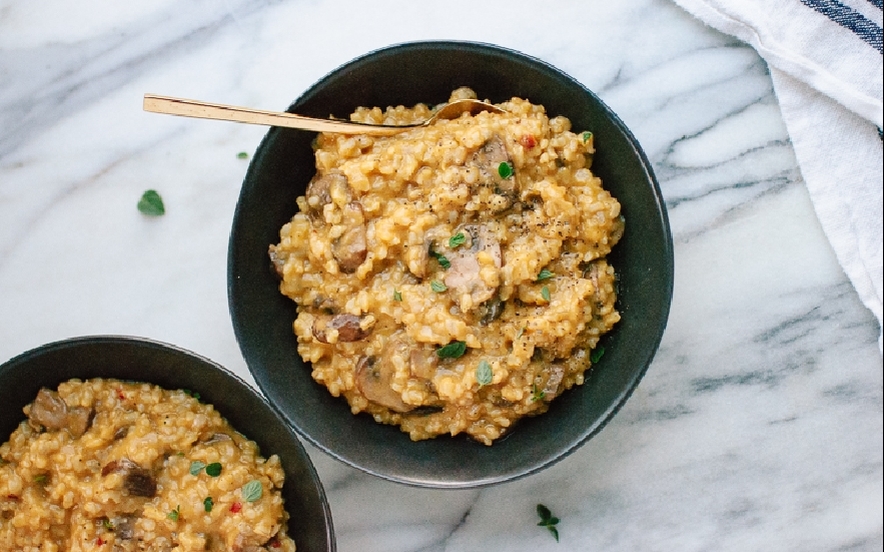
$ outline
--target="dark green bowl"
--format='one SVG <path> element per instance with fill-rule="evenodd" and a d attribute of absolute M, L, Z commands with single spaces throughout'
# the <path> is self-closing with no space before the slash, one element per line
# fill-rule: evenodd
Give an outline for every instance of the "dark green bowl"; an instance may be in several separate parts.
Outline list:
<path fill-rule="evenodd" d="M 295 434 L 253 388 L 216 363 L 180 348 L 143 338 L 112 336 L 89 336 L 51 343 L 26 352 L 0 365 L 0 441 L 6 441 L 11 433 L 25 417 L 21 408 L 33 401 L 41 387 L 56 389 L 59 384 L 72 378 L 85 379 L 98 377 L 147 382 L 168 389 L 190 389 L 200 393 L 202 401 L 212 405 L 237 430 L 257 443 L 264 454 L 278 454 L 287 478 L 282 491 L 286 509 L 290 515 L 289 530 L 299 552 L 334 552 L 336 548 L 330 511 L 322 485 L 308 455 Z"/>
<path fill-rule="evenodd" d="M 601 342 L 607 352 L 582 385 L 554 400 L 548 413 L 521 421 L 506 438 L 489 447 L 461 438 L 442 438 L 414 443 L 396 427 L 380 425 L 367 416 L 353 416 L 345 400 L 335 398 L 310 378 L 310 367 L 299 358 L 292 323 L 296 316 L 295 304 L 278 292 L 278 282 L 269 269 L 268 246 L 279 241 L 279 229 L 296 213 L 296 201 L 315 171 L 311 142 L 314 133 L 273 127 L 257 149 L 246 176 L 235 213 L 229 246 L 228 289 L 232 320 L 241 351 L 259 386 L 279 412 L 304 438 L 337 459 L 379 477 L 422 487 L 463 488 L 499 483 L 536 472 L 572 452 L 601 430 L 627 399 L 647 369 L 659 345 L 669 313 L 673 281 L 672 243 L 666 211 L 652 168 L 634 137 L 617 116 L 583 85 L 554 67 L 521 53 L 486 44 L 458 42 L 423 42 L 402 44 L 375 51 L 345 64 L 316 83 L 289 108 L 290 112 L 319 117 L 346 117 L 357 106 L 409 105 L 446 101 L 451 91 L 463 85 L 473 88 L 480 98 L 500 102 L 516 96 L 544 105 L 550 116 L 563 115 L 572 120 L 573 128 L 593 131 L 597 150 L 591 168 L 620 202 L 627 221 L 625 235 L 609 258 L 619 273 L 621 323 Z"/>

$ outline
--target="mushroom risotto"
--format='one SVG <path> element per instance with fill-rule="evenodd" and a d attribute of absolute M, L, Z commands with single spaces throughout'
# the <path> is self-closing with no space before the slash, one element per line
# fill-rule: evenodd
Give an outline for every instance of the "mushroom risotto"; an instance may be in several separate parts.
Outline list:
<path fill-rule="evenodd" d="M 616 275 L 605 258 L 624 232 L 620 206 L 590 169 L 594 149 L 592 132 L 573 132 L 567 117 L 548 117 L 543 107 L 518 98 L 499 104 L 505 113 L 468 114 L 389 137 L 320 134 L 315 143 L 316 174 L 298 201 L 299 212 L 281 230 L 279 244 L 269 246 L 270 259 L 281 278 L 280 291 L 299 305 L 294 327 L 300 355 L 312 365 L 312 376 L 335 396 L 344 395 L 353 413 L 368 412 L 378 422 L 398 425 L 415 440 L 462 432 L 489 446 L 521 417 L 544 413 L 553 399 L 582 380 L 598 353 L 597 340 L 621 318 L 615 307 Z M 359 108 L 350 116 L 353 121 L 400 125 L 420 122 L 432 115 L 432 108 L 420 103 L 412 108 Z M 475 97 L 472 89 L 454 90 L 451 98 Z"/>
<path fill-rule="evenodd" d="M 153 385 L 92 378 L 88 381 L 70 380 L 56 390 L 42 389 L 24 411 L 27 417 L 0 448 L 0 549 L 28 552 L 69 551 L 220 551 L 253 552 L 275 550 L 293 552 L 296 544 L 286 535 L 287 516 L 280 491 L 285 476 L 277 456 L 261 457 L 256 444 L 235 431 L 219 413 L 188 392 L 165 390 Z"/>

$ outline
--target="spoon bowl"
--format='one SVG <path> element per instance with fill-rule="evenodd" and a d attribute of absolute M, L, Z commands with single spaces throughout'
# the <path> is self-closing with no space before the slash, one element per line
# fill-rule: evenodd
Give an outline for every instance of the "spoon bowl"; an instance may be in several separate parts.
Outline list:
<path fill-rule="evenodd" d="M 484 111 L 499 113 L 504 111 L 493 104 L 474 99 L 459 99 L 443 105 L 436 110 L 431 117 L 421 123 L 410 125 L 377 125 L 340 120 L 315 118 L 284 112 L 275 112 L 243 107 L 212 103 L 196 100 L 149 94 L 145 94 L 143 105 L 145 111 L 189 117 L 212 119 L 290 128 L 319 132 L 327 132 L 343 134 L 361 134 L 381 136 L 390 136 L 412 129 L 431 125 L 440 119 L 454 119 L 465 113 L 473 114 Z"/>

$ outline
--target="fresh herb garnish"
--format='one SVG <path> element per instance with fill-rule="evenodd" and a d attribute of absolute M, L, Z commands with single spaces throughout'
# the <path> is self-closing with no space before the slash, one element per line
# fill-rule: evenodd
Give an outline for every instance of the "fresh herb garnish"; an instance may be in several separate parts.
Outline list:
<path fill-rule="evenodd" d="M 433 256 L 442 267 L 444 269 L 450 268 L 451 264 L 449 260 L 443 255 L 439 253 L 434 251 L 431 249 L 429 253 Z"/>
<path fill-rule="evenodd" d="M 430 284 L 432 290 L 437 293 L 442 293 L 448 289 L 446 285 L 442 282 L 437 280 L 433 280 Z"/>
<path fill-rule="evenodd" d="M 175 509 L 169 512 L 166 517 L 171 520 L 176 522 L 179 520 L 180 512 L 180 505 L 178 505 Z"/>
<path fill-rule="evenodd" d="M 536 509 L 537 513 L 540 518 L 540 522 L 537 523 L 537 526 L 546 527 L 559 543 L 559 534 L 556 526 L 560 522 L 559 518 L 553 516 L 549 508 L 542 504 L 537 504 Z"/>
<path fill-rule="evenodd" d="M 523 327 L 519 329 L 515 336 L 515 339 L 520 339 L 523 335 L 526 329 L 527 328 Z"/>
<path fill-rule="evenodd" d="M 138 210 L 142 213 L 149 216 L 162 216 L 165 212 L 164 204 L 160 195 L 154 190 L 151 189 L 144 192 L 137 204 Z"/>
<path fill-rule="evenodd" d="M 513 166 L 508 162 L 501 162 L 498 167 L 498 173 L 501 178 L 506 179 L 510 178 L 513 174 Z"/>
<path fill-rule="evenodd" d="M 191 465 L 189 470 L 191 475 L 196 476 L 206 467 L 206 463 L 199 461 L 192 461 Z"/>
<path fill-rule="evenodd" d="M 441 358 L 458 358 L 464 355 L 466 351 L 466 345 L 464 341 L 454 341 L 436 350 L 437 355 Z"/>
<path fill-rule="evenodd" d="M 466 237 L 463 232 L 459 232 L 449 238 L 448 243 L 449 247 L 453 249 L 459 247 L 457 246 L 463 245 L 466 241 Z"/>
<path fill-rule="evenodd" d="M 203 503 L 205 512 L 211 512 L 214 504 L 211 496 L 209 496 L 204 499 Z"/>
<path fill-rule="evenodd" d="M 547 302 L 551 301 L 550 300 L 550 291 L 548 287 L 544 285 L 541 289 L 541 295 L 543 299 Z"/>
<path fill-rule="evenodd" d="M 244 485 L 241 490 L 243 498 L 246 502 L 254 502 L 261 498 L 263 490 L 261 483 L 257 480 L 252 480 Z"/>
<path fill-rule="evenodd" d="M 182 393 L 183 392 L 187 395 L 199 401 L 201 397 L 200 393 L 193 391 L 189 389 L 182 389 Z"/>
<path fill-rule="evenodd" d="M 549 279 L 555 276 L 555 274 L 547 269 L 543 268 L 538 274 L 535 281 L 539 282 L 542 281 Z"/>
<path fill-rule="evenodd" d="M 601 359 L 605 352 L 605 348 L 602 346 L 598 346 L 590 353 L 590 359 L 593 364 L 597 363 Z"/>
<path fill-rule="evenodd" d="M 586 143 L 593 137 L 593 133 L 589 131 L 586 131 L 582 133 L 582 138 L 584 143 Z"/>
<path fill-rule="evenodd" d="M 109 531 L 113 531 L 115 528 L 115 524 L 108 518 L 103 518 L 102 521 L 102 525 L 105 530 Z"/>
<path fill-rule="evenodd" d="M 402 296 L 400 291 L 398 290 L 394 290 L 393 295 L 393 299 L 396 301 L 402 301 Z"/>
<path fill-rule="evenodd" d="M 478 383 L 480 387 L 490 384 L 492 382 L 493 376 L 492 369 L 490 365 L 487 361 L 483 359 L 479 363 L 476 370 L 476 378 Z"/>
<path fill-rule="evenodd" d="M 248 153 L 243 151 L 238 153 L 237 156 L 238 159 L 246 159 L 250 156 L 249 155 Z"/>
<path fill-rule="evenodd" d="M 222 465 L 217 462 L 209 464 L 205 468 L 206 474 L 212 477 L 218 477 L 222 470 Z"/>
<path fill-rule="evenodd" d="M 42 484 L 46 483 L 47 479 L 47 475 L 45 474 L 41 474 L 34 476 L 33 481 L 38 484 Z"/>
<path fill-rule="evenodd" d="M 532 384 L 532 391 L 531 402 L 536 402 L 545 398 L 545 390 L 538 388 L 536 384 Z"/>

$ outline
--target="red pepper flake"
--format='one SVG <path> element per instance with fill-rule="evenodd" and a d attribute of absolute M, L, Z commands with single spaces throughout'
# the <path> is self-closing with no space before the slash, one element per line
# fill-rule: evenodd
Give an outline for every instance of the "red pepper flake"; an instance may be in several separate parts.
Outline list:
<path fill-rule="evenodd" d="M 126 397 L 121 387 L 118 387 L 116 391 L 117 391 L 118 398 L 121 400 L 126 400 Z"/>
<path fill-rule="evenodd" d="M 519 141 L 522 146 L 527 149 L 533 149 L 536 145 L 536 140 L 533 135 L 527 134 L 521 137 Z"/>
<path fill-rule="evenodd" d="M 98 537 L 96 541 L 96 545 L 101 546 L 106 543 L 105 542 L 101 537 Z"/>
<path fill-rule="evenodd" d="M 281 544 L 278 538 L 277 537 L 273 537 L 273 539 L 268 543 L 270 547 L 275 548 L 280 548 Z"/>
<path fill-rule="evenodd" d="M 5 497 L 9 500 L 17 501 L 20 499 L 19 496 L 18 496 L 14 494 L 9 494 Z"/>
<path fill-rule="evenodd" d="M 230 506 L 230 511 L 234 513 L 238 513 L 240 512 L 242 508 L 242 504 L 239 502 L 235 502 Z"/>

